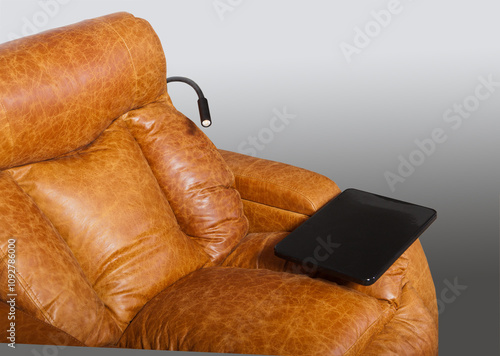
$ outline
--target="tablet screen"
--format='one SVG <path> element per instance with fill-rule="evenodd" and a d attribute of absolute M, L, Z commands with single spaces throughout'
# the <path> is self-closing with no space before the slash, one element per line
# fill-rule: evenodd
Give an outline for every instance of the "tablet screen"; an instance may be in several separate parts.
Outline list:
<path fill-rule="evenodd" d="M 275 246 L 275 254 L 280 257 L 303 265 L 306 270 L 316 270 L 321 273 L 338 277 L 364 285 L 371 285 L 388 269 L 436 218 L 436 210 L 355 189 L 347 189 L 329 202 Z"/>

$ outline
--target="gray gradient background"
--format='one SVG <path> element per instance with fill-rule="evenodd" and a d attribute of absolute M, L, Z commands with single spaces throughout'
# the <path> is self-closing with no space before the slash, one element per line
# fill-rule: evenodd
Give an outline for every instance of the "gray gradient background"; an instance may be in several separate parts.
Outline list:
<path fill-rule="evenodd" d="M 468 286 L 454 301 L 446 304 L 440 315 L 440 355 L 499 355 L 499 233 L 500 177 L 500 87 L 456 130 L 443 120 L 443 113 L 474 93 L 480 75 L 500 81 L 500 1 L 400 0 L 402 9 L 371 43 L 348 64 L 340 49 L 340 42 L 353 43 L 354 27 L 363 28 L 372 18 L 370 12 L 387 8 L 388 1 L 256 0 L 233 1 L 233 10 L 219 19 L 212 0 L 124 1 L 93 1 L 71 0 L 38 29 L 43 30 L 118 11 L 127 11 L 149 20 L 161 39 L 167 56 L 168 75 L 189 76 L 200 84 L 210 102 L 214 125 L 205 131 L 218 147 L 235 151 L 251 135 L 257 135 L 270 126 L 273 110 L 286 109 L 297 117 L 258 152 L 258 157 L 281 161 L 322 173 L 337 182 L 342 189 L 353 187 L 436 208 L 439 218 L 421 238 L 433 275 L 438 296 L 447 288 L 445 280 Z M 404 183 L 397 183 L 392 193 L 383 175 L 387 171 L 397 172 L 399 155 L 406 157 L 417 148 L 413 140 L 428 138 L 434 128 L 442 128 L 448 137 Z M 0 4 L 0 42 L 7 41 L 9 33 L 22 34 L 23 17 L 31 20 L 41 8 L 38 1 L 2 0 Z M 169 90 L 177 107 L 198 123 L 195 93 L 181 84 L 172 84 Z M 88 351 L 67 348 L 57 353 L 66 354 Z"/>

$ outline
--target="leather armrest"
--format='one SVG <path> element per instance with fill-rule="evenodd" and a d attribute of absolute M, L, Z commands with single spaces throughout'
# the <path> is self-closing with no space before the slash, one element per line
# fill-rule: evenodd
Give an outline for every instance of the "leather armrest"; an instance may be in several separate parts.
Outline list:
<path fill-rule="evenodd" d="M 84 344 L 65 332 L 53 326 L 30 315 L 19 309 L 15 309 L 15 321 L 15 344 L 22 344 L 57 345 L 62 346 L 85 346 Z M 11 307 L 4 301 L 0 301 L 0 315 L 2 316 L 0 322 L 0 337 L 3 343 L 12 343 L 8 338 L 10 335 L 9 330 L 11 321 L 7 317 Z"/>
<path fill-rule="evenodd" d="M 421 300 L 423 307 L 427 309 L 429 315 L 435 324 L 436 331 L 438 327 L 438 313 L 435 289 L 427 260 L 419 239 L 417 239 L 404 253 L 384 274 L 377 282 L 370 286 L 364 286 L 337 278 L 328 277 L 329 281 L 348 288 L 396 306 L 401 305 L 401 295 L 404 285 L 409 284 Z M 287 272 L 297 274 L 308 274 L 307 270 L 302 266 L 280 258 L 274 254 L 274 246 L 286 236 L 287 232 L 275 232 L 271 233 L 256 233 L 247 235 L 240 243 L 236 249 L 223 261 L 222 266 L 252 269 L 267 269 L 279 272 Z"/>
<path fill-rule="evenodd" d="M 235 177 L 235 185 L 242 198 L 245 215 L 249 221 L 249 233 L 281 231 L 292 231 L 326 203 L 340 193 L 338 186 L 327 177 L 311 171 L 286 164 L 253 157 L 223 150 L 219 150 Z"/>
<path fill-rule="evenodd" d="M 330 179 L 320 174 L 304 169 L 281 163 L 223 150 L 219 150 L 235 176 L 236 188 L 243 199 L 254 202 L 310 216 L 327 202 L 341 192 L 338 186 Z"/>

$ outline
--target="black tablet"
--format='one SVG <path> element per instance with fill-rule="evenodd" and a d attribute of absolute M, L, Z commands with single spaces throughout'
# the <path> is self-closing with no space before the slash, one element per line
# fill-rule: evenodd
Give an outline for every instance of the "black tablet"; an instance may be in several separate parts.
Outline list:
<path fill-rule="evenodd" d="M 371 285 L 386 271 L 436 218 L 436 211 L 429 208 L 362 191 L 355 189 L 347 189 L 323 207 L 275 246 L 275 254 L 279 257 L 301 264 L 305 271 L 317 273 L 322 276 L 327 275 L 338 277 L 364 285 Z"/>

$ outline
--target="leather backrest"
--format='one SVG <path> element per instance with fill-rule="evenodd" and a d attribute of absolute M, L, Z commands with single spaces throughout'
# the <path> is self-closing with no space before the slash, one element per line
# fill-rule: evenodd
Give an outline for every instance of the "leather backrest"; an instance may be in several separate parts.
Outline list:
<path fill-rule="evenodd" d="M 83 343 L 102 346 L 112 343 L 121 333 L 113 317 L 92 287 L 69 247 L 51 223 L 34 202 L 17 184 L 10 174 L 0 171 L 0 248 L 2 261 L 6 261 L 0 267 L 0 298 L 5 301 L 14 299 L 16 307 L 37 318 L 65 331 Z M 7 294 L 15 294 L 14 298 Z M 15 273 L 15 278 L 10 277 Z"/>
<path fill-rule="evenodd" d="M 9 241 L 16 240 L 17 306 L 28 313 L 66 332 L 89 346 L 114 345 L 135 314 L 156 294 L 190 272 L 222 260 L 246 233 L 248 226 L 239 195 L 234 188 L 234 177 L 213 144 L 191 121 L 174 109 L 166 91 L 166 65 L 160 41 L 147 22 L 125 13 L 118 13 L 0 45 L 0 255 L 4 260 L 8 253 Z M 8 265 L 4 263 L 0 268 L 0 299 L 7 300 Z"/>
<path fill-rule="evenodd" d="M 183 276 L 203 266 L 207 261 L 207 257 L 197 244 L 182 232 L 171 209 L 137 143 L 122 120 L 117 119 L 89 146 L 73 154 L 59 158 L 13 168 L 7 171 L 23 191 L 33 200 L 68 246 L 92 289 L 106 308 L 119 330 L 123 331 L 135 315 L 152 297 Z M 77 295 L 69 307 L 61 294 L 71 293 L 70 282 L 57 282 L 47 292 L 46 298 L 36 298 L 41 303 L 35 307 L 49 314 L 53 310 L 60 318 L 54 317 L 53 321 L 68 323 L 70 318 L 80 317 L 74 325 L 79 333 L 78 323 L 87 319 L 69 310 L 75 306 L 83 313 L 89 312 L 79 307 L 86 304 L 88 299 Z M 50 272 L 41 274 L 42 269 L 20 270 L 30 280 L 29 289 L 38 294 L 39 288 L 52 278 Z M 116 335 L 106 331 L 95 336 L 111 336 L 94 341 L 86 334 L 84 342 L 113 343 Z M 61 257 L 46 250 L 37 252 L 47 260 L 57 260 Z M 12 235 L 24 241 L 23 231 L 15 230 Z M 60 275 L 65 281 L 72 277 L 73 272 Z M 29 239 L 37 241 L 39 236 L 34 232 Z M 29 256 L 19 253 L 20 262 Z M 57 312 L 60 308 L 67 309 L 67 314 Z M 60 294 L 54 299 L 54 291 Z"/>

